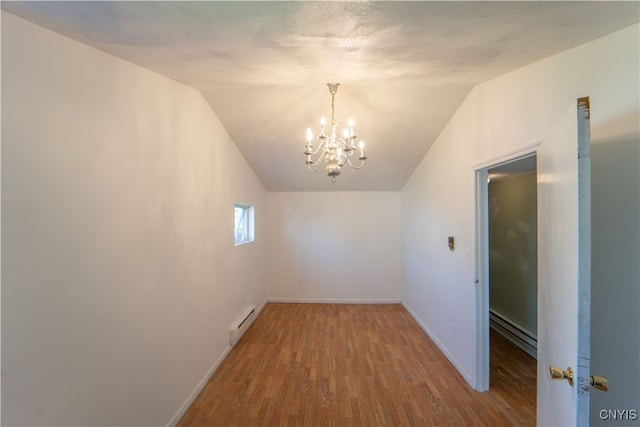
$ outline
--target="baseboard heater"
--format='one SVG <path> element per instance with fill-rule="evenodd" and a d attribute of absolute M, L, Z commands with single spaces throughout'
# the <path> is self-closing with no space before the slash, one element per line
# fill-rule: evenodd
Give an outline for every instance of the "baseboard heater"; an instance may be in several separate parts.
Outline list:
<path fill-rule="evenodd" d="M 490 327 L 500 334 L 515 345 L 520 348 L 533 357 L 537 359 L 537 337 L 528 331 L 507 318 L 492 310 L 490 310 Z"/>
<path fill-rule="evenodd" d="M 229 331 L 229 341 L 232 346 L 236 344 L 240 339 L 252 323 L 256 315 L 255 309 L 255 305 L 251 305 L 240 314 L 240 316 L 232 324 Z"/>

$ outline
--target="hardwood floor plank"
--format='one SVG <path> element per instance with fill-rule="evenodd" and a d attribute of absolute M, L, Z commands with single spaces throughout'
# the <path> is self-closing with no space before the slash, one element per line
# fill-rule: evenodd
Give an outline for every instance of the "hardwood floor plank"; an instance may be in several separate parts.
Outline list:
<path fill-rule="evenodd" d="M 515 426 L 536 426 L 537 365 L 537 361 L 525 352 L 508 341 L 492 329 L 490 335 L 491 358 L 490 395 L 510 418 Z"/>
<path fill-rule="evenodd" d="M 528 425 L 529 410 L 520 413 L 528 399 L 514 397 L 510 400 L 499 394 L 519 389 L 530 390 L 520 368 L 529 366 L 526 360 L 516 359 L 519 364 L 507 366 L 501 363 L 494 391 L 483 393 L 474 392 L 405 309 L 400 304 L 367 305 L 314 304 L 268 304 L 245 335 L 222 363 L 178 425 L 183 426 L 375 426 L 433 425 L 444 426 L 489 425 L 493 426 Z M 508 351 L 498 347 L 503 358 Z M 532 419 L 535 425 L 535 396 Z"/>

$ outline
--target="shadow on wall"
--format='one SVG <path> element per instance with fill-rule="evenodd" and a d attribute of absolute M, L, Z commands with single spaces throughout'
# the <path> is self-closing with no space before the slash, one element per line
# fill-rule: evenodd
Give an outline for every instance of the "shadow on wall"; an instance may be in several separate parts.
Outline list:
<path fill-rule="evenodd" d="M 592 391 L 591 396 L 591 425 L 637 425 L 640 415 L 640 389 L 637 385 L 640 381 L 640 316 L 638 308 L 640 301 L 640 270 L 638 263 L 640 256 L 640 135 L 634 135 L 595 141 L 592 146 L 592 318 L 591 345 L 591 373 L 608 377 L 611 386 L 608 392 Z M 632 410 L 636 410 L 636 420 L 632 419 Z M 621 410 L 612 415 L 608 410 Z"/>

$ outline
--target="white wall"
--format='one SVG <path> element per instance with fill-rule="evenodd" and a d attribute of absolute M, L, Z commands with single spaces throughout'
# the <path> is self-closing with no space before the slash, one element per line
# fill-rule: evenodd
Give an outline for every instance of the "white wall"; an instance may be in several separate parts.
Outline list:
<path fill-rule="evenodd" d="M 591 96 L 591 122 L 593 143 L 623 135 L 638 139 L 639 92 L 639 25 L 634 26 L 578 47 L 477 86 L 461 106 L 403 188 L 404 244 L 404 273 L 403 300 L 472 386 L 477 382 L 475 332 L 476 309 L 474 283 L 475 236 L 474 217 L 474 167 L 521 149 L 539 141 L 548 134 L 554 122 L 581 96 Z M 637 310 L 637 297 L 621 301 L 620 312 Z M 638 204 L 638 192 L 621 194 L 621 203 Z M 446 244 L 448 234 L 456 237 L 458 250 L 450 253 Z M 624 325 L 635 329 L 635 340 L 624 345 L 638 346 L 638 325 Z M 637 286 L 638 280 L 626 284 L 629 295 L 634 295 L 630 287 Z M 617 224 L 607 223 L 608 228 Z"/>
<path fill-rule="evenodd" d="M 271 299 L 305 301 L 403 301 L 471 383 L 475 383 L 474 210 L 474 166 L 543 138 L 556 118 L 579 96 L 591 95 L 593 142 L 638 141 L 638 25 L 478 86 L 463 104 L 400 193 L 266 193 L 200 94 L 165 78 L 35 26 L 2 11 L 2 391 L 3 425 L 68 425 L 161 425 L 170 422 L 215 362 L 227 353 L 227 326 L 248 303 L 261 304 L 268 295 Z M 256 243 L 233 247 L 233 202 L 256 205 Z M 624 313 L 637 307 L 637 267 L 615 289 L 622 296 L 610 303 Z M 621 340 L 604 327 L 615 346 L 638 346 L 638 332 L 632 323 Z M 638 391 L 628 382 L 613 388 L 630 394 L 624 402 L 639 402 Z M 621 205 L 639 203 L 632 187 L 616 199 Z M 447 249 L 448 235 L 456 236 L 457 251 Z"/>
<path fill-rule="evenodd" d="M 228 326 L 247 304 L 265 302 L 265 191 L 200 93 L 175 82 L 2 12 L 2 389 L 3 425 L 162 425 L 171 421 L 199 382 L 228 348 Z M 256 242 L 238 247 L 233 244 L 233 202 L 250 203 L 256 205 Z"/>
<path fill-rule="evenodd" d="M 330 302 L 399 302 L 401 298 L 402 268 L 402 233 L 400 192 L 268 192 L 267 197 L 267 282 L 269 299 L 280 301 Z"/>

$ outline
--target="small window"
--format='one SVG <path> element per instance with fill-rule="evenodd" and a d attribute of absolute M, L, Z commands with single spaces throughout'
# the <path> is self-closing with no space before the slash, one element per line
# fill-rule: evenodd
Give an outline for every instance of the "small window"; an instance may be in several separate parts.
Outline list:
<path fill-rule="evenodd" d="M 234 204 L 235 220 L 235 225 L 234 229 L 235 241 L 235 245 L 238 245 L 250 242 L 254 240 L 254 230 L 253 206 L 238 204 Z"/>

